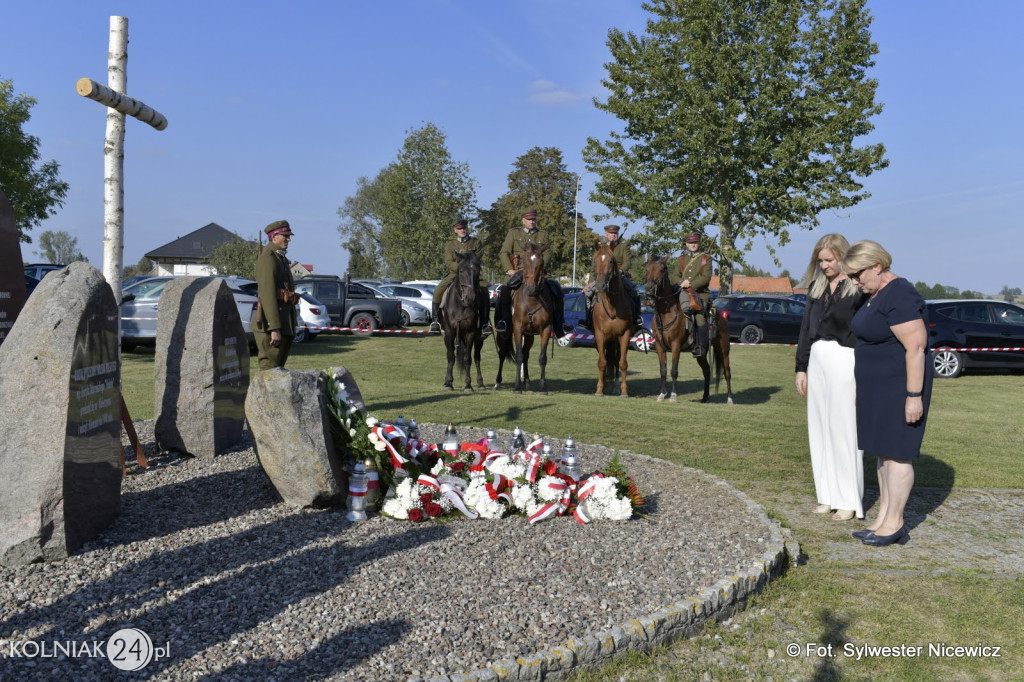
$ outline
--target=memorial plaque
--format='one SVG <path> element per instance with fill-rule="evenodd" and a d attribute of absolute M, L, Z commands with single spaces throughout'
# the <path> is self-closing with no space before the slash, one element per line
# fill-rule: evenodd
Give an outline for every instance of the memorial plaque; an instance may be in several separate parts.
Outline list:
<path fill-rule="evenodd" d="M 15 224 L 13 210 L 5 194 L 0 190 L 0 345 L 2 345 L 24 305 L 26 297 L 26 289 L 24 277 L 19 234 Z"/>
<path fill-rule="evenodd" d="M 42 281 L 25 306 L 0 351 L 0 563 L 11 565 L 64 558 L 100 533 L 120 512 L 120 371 L 118 351 L 117 311 L 112 290 L 98 270 L 80 261 Z"/>
<path fill-rule="evenodd" d="M 249 347 L 233 296 L 223 279 L 211 277 L 184 277 L 168 282 L 160 298 L 156 345 L 155 373 L 156 442 L 162 450 L 179 452 L 197 456 L 213 456 L 240 443 L 245 419 L 244 403 L 249 383 Z"/>

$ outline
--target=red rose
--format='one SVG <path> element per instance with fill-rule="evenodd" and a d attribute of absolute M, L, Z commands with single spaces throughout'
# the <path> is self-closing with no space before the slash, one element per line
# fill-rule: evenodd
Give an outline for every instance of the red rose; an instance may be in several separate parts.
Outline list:
<path fill-rule="evenodd" d="M 415 522 L 419 522 L 423 521 L 425 517 L 423 511 L 418 508 L 414 508 L 409 511 L 409 520 Z"/>
<path fill-rule="evenodd" d="M 421 505 L 425 506 L 430 503 L 431 503 L 433 498 L 431 493 L 423 493 L 420 497 L 420 501 Z"/>
<path fill-rule="evenodd" d="M 449 469 L 454 472 L 458 472 L 464 470 L 466 464 L 460 461 L 459 462 L 455 462 L 450 465 Z"/>
<path fill-rule="evenodd" d="M 438 504 L 434 502 L 430 502 L 424 506 L 424 509 L 431 518 L 435 518 L 439 516 L 443 513 L 442 507 Z"/>

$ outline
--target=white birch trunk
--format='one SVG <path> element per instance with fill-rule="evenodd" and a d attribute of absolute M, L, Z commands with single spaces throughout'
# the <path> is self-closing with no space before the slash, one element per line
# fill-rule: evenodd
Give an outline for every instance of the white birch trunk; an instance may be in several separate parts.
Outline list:
<path fill-rule="evenodd" d="M 123 177 L 125 114 L 117 110 L 108 107 L 106 123 L 106 134 L 104 148 L 104 251 L 103 274 L 113 290 L 116 303 L 120 305 L 122 299 L 121 280 L 123 253 L 124 208 L 123 201 Z M 110 30 L 108 60 L 108 82 L 110 89 L 122 93 L 126 92 L 127 79 L 126 74 L 128 33 L 128 21 L 127 17 L 111 16 L 110 21 Z"/>
<path fill-rule="evenodd" d="M 77 93 L 107 106 L 150 125 L 158 130 L 164 130 L 167 126 L 167 121 L 163 114 L 145 104 L 122 93 L 116 92 L 105 86 L 96 82 L 89 78 L 83 77 L 76 82 L 76 89 Z"/>

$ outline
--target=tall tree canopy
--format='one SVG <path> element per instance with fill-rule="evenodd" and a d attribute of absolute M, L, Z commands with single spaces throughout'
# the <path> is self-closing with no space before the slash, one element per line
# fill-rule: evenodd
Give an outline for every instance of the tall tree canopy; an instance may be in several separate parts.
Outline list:
<path fill-rule="evenodd" d="M 470 218 L 476 214 L 475 180 L 470 177 L 468 163 L 454 161 L 447 148 L 445 134 L 431 122 L 421 128 L 409 130 L 395 161 L 384 168 L 371 183 L 362 178 L 356 195 L 347 199 L 338 211 L 344 222 L 338 228 L 353 261 L 360 270 L 382 260 L 385 272 L 371 273 L 402 279 L 443 277 L 446 271 L 443 261 L 444 242 L 450 237 L 453 222 L 461 217 Z"/>
<path fill-rule="evenodd" d="M 561 151 L 557 148 L 534 147 L 516 159 L 508 179 L 508 191 L 497 199 L 489 209 L 481 212 L 482 224 L 480 230 L 485 243 L 485 267 L 494 268 L 498 279 L 505 279 L 499 268 L 498 252 L 509 228 L 521 227 L 521 215 L 528 210 L 533 209 L 538 213 L 537 227 L 549 233 L 552 245 L 545 255 L 545 265 L 549 274 L 555 276 L 571 276 L 574 239 L 577 176 L 566 169 Z M 587 262 L 584 255 L 589 241 L 594 237 L 586 228 L 586 219 L 582 214 L 579 218 L 579 239 L 577 250 L 579 272 Z"/>
<path fill-rule="evenodd" d="M 78 248 L 78 239 L 63 231 L 48 231 L 42 232 L 39 236 L 39 249 L 36 253 L 48 263 L 59 264 L 67 264 L 78 261 L 89 261 Z"/>
<path fill-rule="evenodd" d="M 35 99 L 26 95 L 14 95 L 13 81 L 0 79 L 0 187 L 7 196 L 11 204 L 21 241 L 31 243 L 28 232 L 48 217 L 56 214 L 56 207 L 62 206 L 69 186 L 59 178 L 59 166 L 56 161 L 48 161 L 40 164 L 39 139 L 24 133 L 23 126 L 30 118 L 30 110 L 36 103 Z"/>
<path fill-rule="evenodd" d="M 607 142 L 589 138 L 583 156 L 589 170 L 601 176 L 591 197 L 619 215 L 650 222 L 648 230 L 666 249 L 680 249 L 685 233 L 718 227 L 718 237 L 712 249 L 720 258 L 724 294 L 731 288 L 732 263 L 751 247 L 754 236 L 763 235 L 774 255 L 773 238 L 781 246 L 789 241 L 788 226 L 812 229 L 821 210 L 849 208 L 869 196 L 857 179 L 887 166 L 883 144 L 855 145 L 855 140 L 874 130 L 870 118 L 883 110 L 875 101 L 877 82 L 866 75 L 878 50 L 871 38 L 866 0 L 653 0 L 642 5 L 653 15 L 643 36 L 611 29 L 607 43 L 614 61 L 607 63 L 609 99 L 594 104 L 623 121 L 623 131 L 610 133 Z"/>

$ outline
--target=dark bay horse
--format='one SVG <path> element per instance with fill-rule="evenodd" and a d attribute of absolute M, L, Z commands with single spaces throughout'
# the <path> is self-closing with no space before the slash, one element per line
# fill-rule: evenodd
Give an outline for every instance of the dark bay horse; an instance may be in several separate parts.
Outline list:
<path fill-rule="evenodd" d="M 598 381 L 595 395 L 603 395 L 606 382 L 614 384 L 617 374 L 619 379 L 618 394 L 624 397 L 628 395 L 627 386 L 627 355 L 634 318 L 630 293 L 626 290 L 624 281 L 611 247 L 596 241 L 593 263 L 594 281 L 591 286 L 596 293 L 593 314 L 595 342 L 598 354 Z"/>
<path fill-rule="evenodd" d="M 677 400 L 676 385 L 678 370 L 679 355 L 682 350 L 692 348 L 694 340 L 694 331 L 691 327 L 691 322 L 683 312 L 668 277 L 667 257 L 649 257 L 646 264 L 645 296 L 653 303 L 655 311 L 652 329 L 656 342 L 655 348 L 659 358 L 662 386 L 657 401 L 662 402 L 667 396 L 671 403 Z M 709 334 L 710 339 L 709 350 L 714 356 L 716 392 L 723 372 L 727 383 L 727 404 L 733 404 L 729 355 L 730 348 L 728 322 L 718 314 L 713 335 Z M 702 403 L 709 402 L 710 367 L 706 353 L 696 358 L 703 372 L 704 384 Z M 668 392 L 666 383 L 667 365 L 666 353 L 670 350 L 672 354 L 671 381 L 671 393 Z"/>
<path fill-rule="evenodd" d="M 548 247 L 541 247 L 531 243 L 524 245 L 522 258 L 523 281 L 519 289 L 512 293 L 512 319 L 509 331 L 503 334 L 494 334 L 499 358 L 499 365 L 495 386 L 496 390 L 501 387 L 503 365 L 506 359 L 515 357 L 516 367 L 515 393 L 520 393 L 524 388 L 529 389 L 528 360 L 535 336 L 539 336 L 541 348 L 539 358 L 540 372 L 540 394 L 546 394 L 546 370 L 548 342 L 552 334 L 552 328 L 554 305 L 551 299 L 551 291 L 546 282 L 543 263 L 543 253 Z"/>
<path fill-rule="evenodd" d="M 480 301 L 476 284 L 479 278 L 481 265 L 478 254 L 471 252 L 455 254 L 458 263 L 456 276 L 445 295 L 442 318 L 445 344 L 447 353 L 447 369 L 444 386 L 448 390 L 453 390 L 453 367 L 457 357 L 461 376 L 465 378 L 464 391 L 469 392 L 473 390 L 471 376 L 472 363 L 475 358 L 478 388 L 484 388 L 480 362 L 483 339 L 479 326 L 480 305 L 489 305 L 488 300 Z"/>

